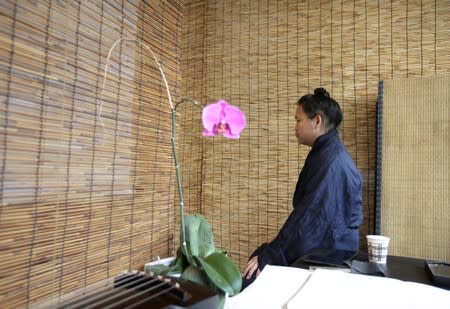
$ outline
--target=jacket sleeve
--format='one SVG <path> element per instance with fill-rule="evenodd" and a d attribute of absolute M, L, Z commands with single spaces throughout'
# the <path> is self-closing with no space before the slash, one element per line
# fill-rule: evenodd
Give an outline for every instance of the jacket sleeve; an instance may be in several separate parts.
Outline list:
<path fill-rule="evenodd" d="M 355 175 L 352 175 L 341 169 L 341 165 L 337 164 L 337 168 L 329 168 L 322 170 L 313 177 L 308 184 L 303 196 L 297 203 L 276 237 L 272 242 L 264 244 L 257 249 L 259 266 L 262 271 L 266 264 L 287 266 L 303 255 L 316 248 L 334 248 L 338 246 L 339 239 L 348 234 L 349 225 L 355 225 L 354 211 L 348 209 L 353 209 L 355 196 L 361 195 L 360 189 L 359 176 L 357 180 L 353 179 Z M 352 236 L 348 241 L 353 248 L 355 243 L 359 243 L 358 233 L 358 228 L 362 218 L 358 218 L 355 231 L 350 231 Z M 344 244 L 341 249 L 351 249 Z"/>
<path fill-rule="evenodd" d="M 325 233 L 323 229 L 326 228 L 326 217 L 322 207 L 302 207 L 298 204 L 290 214 L 280 230 L 277 236 L 272 242 L 263 244 L 260 248 L 258 258 L 259 268 L 263 269 L 265 265 L 269 264 L 274 265 L 281 265 L 286 266 L 290 264 L 297 258 L 314 248 L 315 244 L 322 242 Z M 323 204 L 326 200 L 322 199 L 314 202 Z"/>

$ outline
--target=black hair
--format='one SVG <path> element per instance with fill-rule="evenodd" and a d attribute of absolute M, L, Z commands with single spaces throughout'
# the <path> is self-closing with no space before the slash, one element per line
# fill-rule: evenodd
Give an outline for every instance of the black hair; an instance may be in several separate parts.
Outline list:
<path fill-rule="evenodd" d="M 303 110 L 308 117 L 310 119 L 314 118 L 317 114 L 321 115 L 324 121 L 325 128 L 328 130 L 335 129 L 339 126 L 343 118 L 342 112 L 340 107 L 338 103 L 332 98 L 326 89 L 322 88 L 317 88 L 314 90 L 314 94 L 307 94 L 303 96 L 298 100 L 297 105 L 301 105 L 303 108 Z"/>

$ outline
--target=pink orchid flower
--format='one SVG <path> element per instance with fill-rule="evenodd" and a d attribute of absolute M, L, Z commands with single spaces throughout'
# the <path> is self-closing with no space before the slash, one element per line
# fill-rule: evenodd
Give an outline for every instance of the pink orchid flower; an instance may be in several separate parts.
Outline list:
<path fill-rule="evenodd" d="M 246 119 L 244 113 L 238 108 L 236 106 L 230 105 L 224 100 L 219 100 L 217 103 L 210 104 L 203 108 L 202 117 L 203 125 L 204 127 L 203 136 L 214 136 L 221 134 L 227 138 L 240 138 L 240 132 L 246 127 Z"/>

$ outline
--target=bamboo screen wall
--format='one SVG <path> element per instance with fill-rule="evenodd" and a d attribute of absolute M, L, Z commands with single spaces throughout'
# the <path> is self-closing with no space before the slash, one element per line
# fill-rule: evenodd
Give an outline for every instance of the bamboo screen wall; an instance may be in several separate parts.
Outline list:
<path fill-rule="evenodd" d="M 175 184 L 168 137 L 169 117 L 162 81 L 144 48 L 131 42 L 119 44 L 113 52 L 108 78 L 102 88 L 105 60 L 112 44 L 120 37 L 131 37 L 147 43 L 161 57 L 174 97 L 188 96 L 207 104 L 222 97 L 240 108 L 247 114 L 248 126 L 239 141 L 200 138 L 199 113 L 187 106 L 180 109 L 179 142 L 188 212 L 202 212 L 212 225 L 218 246 L 226 249 L 242 268 L 255 246 L 274 237 L 290 210 L 294 186 L 308 149 L 297 145 L 293 132 L 295 102 L 300 96 L 318 86 L 326 87 L 344 108 L 344 121 L 341 131 L 343 139 L 364 177 L 365 221 L 360 234 L 373 231 L 375 179 L 375 107 L 378 80 L 429 76 L 450 71 L 449 2 L 444 0 L 398 1 L 296 1 L 280 0 L 182 1 L 1 1 L 1 41 L 1 188 L 2 200 L 0 216 L 0 304 L 6 308 L 17 308 L 77 288 L 127 269 L 139 268 L 151 258 L 173 254 L 177 239 L 174 204 Z"/>
<path fill-rule="evenodd" d="M 298 175 L 308 150 L 297 145 L 294 133 L 295 104 L 299 97 L 319 86 L 327 88 L 343 108 L 344 118 L 341 133 L 344 142 L 364 177 L 364 206 L 365 220 L 361 230 L 362 244 L 365 248 L 365 235 L 374 231 L 376 152 L 376 101 L 379 80 L 430 76 L 450 71 L 450 2 L 445 0 L 395 1 L 312 1 L 262 0 L 206 1 L 186 1 L 183 35 L 183 94 L 205 101 L 223 97 L 240 108 L 247 114 L 248 126 L 239 141 L 207 140 L 203 142 L 201 209 L 213 227 L 217 244 L 230 252 L 234 260 L 243 268 L 250 253 L 260 244 L 274 237 L 291 209 L 291 200 Z"/>
<path fill-rule="evenodd" d="M 152 48 L 162 62 L 174 99 L 178 98 L 181 84 L 180 63 L 180 38 L 183 6 L 181 1 L 2 1 L 0 5 L 0 97 L 0 168 L 1 172 L 0 185 L 1 202 L 0 216 L 0 308 L 20 308 L 44 299 L 74 290 L 105 278 L 115 276 L 126 270 L 138 269 L 153 258 L 172 254 L 175 219 L 173 203 L 176 190 L 171 148 L 171 116 L 163 82 L 153 60 L 143 44 Z M 112 46 L 121 37 L 135 40 L 120 43 L 112 50 L 106 80 L 104 74 L 107 56 Z"/>

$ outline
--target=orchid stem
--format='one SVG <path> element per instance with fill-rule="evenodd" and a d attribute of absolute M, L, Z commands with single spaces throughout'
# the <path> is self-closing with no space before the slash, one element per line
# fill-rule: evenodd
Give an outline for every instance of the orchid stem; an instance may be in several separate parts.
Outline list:
<path fill-rule="evenodd" d="M 176 148 L 176 110 L 179 104 L 186 102 L 190 103 L 203 109 L 203 106 L 193 99 L 183 98 L 178 102 L 174 106 L 171 95 L 168 82 L 164 73 L 162 64 L 148 45 L 140 41 L 133 38 L 120 38 L 115 41 L 109 51 L 107 56 L 100 96 L 100 104 L 98 114 L 98 118 L 102 126 L 104 126 L 102 118 L 103 98 L 103 91 L 105 87 L 108 73 L 108 69 L 112 53 L 116 46 L 123 42 L 134 42 L 140 45 L 144 48 L 151 54 L 152 58 L 157 66 L 165 86 L 167 96 L 172 114 L 172 149 L 175 163 L 177 184 L 180 202 L 181 240 L 180 238 L 183 253 L 185 253 L 190 263 L 193 259 L 191 254 L 187 249 L 185 230 L 184 209 L 184 199 L 181 174 L 177 157 Z"/>
<path fill-rule="evenodd" d="M 180 202 L 179 201 L 180 209 L 180 225 L 181 231 L 180 236 L 181 234 L 180 244 L 183 248 L 183 251 L 186 255 L 189 260 L 191 257 L 187 249 L 185 230 L 184 211 L 184 197 L 183 190 L 181 173 L 176 150 L 176 114 L 178 106 L 182 103 L 190 103 L 202 109 L 204 107 L 196 101 L 188 98 L 183 98 L 171 109 L 172 113 L 172 148 L 176 173 L 177 184 Z"/>

